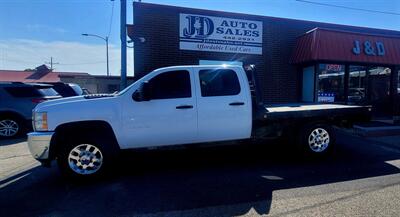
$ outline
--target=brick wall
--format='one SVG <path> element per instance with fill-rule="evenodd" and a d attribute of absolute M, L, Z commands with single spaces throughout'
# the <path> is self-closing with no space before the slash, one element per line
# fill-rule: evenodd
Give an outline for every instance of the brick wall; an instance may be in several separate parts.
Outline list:
<path fill-rule="evenodd" d="M 289 64 L 289 60 L 297 37 L 316 27 L 328 28 L 369 33 L 400 35 L 399 32 L 392 31 L 341 25 L 295 20 L 252 15 L 204 10 L 160 5 L 144 3 L 134 2 L 134 33 L 133 37 L 144 37 L 146 41 L 144 43 L 136 42 L 134 54 L 135 64 L 135 76 L 141 77 L 147 73 L 157 68 L 168 66 L 179 65 L 198 64 L 200 60 L 242 61 L 245 64 L 255 64 L 257 68 L 259 82 L 263 91 L 263 101 L 267 103 L 277 103 L 296 102 L 300 100 L 301 94 L 300 88 L 301 82 L 301 74 L 294 65 Z M 263 21 L 263 55 L 256 55 L 212 52 L 179 50 L 179 13 L 184 13 L 242 19 L 259 21 Z"/>

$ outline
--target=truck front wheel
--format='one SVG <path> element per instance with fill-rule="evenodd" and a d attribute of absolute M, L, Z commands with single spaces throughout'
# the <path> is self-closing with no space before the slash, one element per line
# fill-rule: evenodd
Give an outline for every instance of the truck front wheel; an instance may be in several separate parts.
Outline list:
<path fill-rule="evenodd" d="M 333 129 L 330 125 L 321 123 L 318 123 L 304 126 L 300 133 L 299 138 L 299 145 L 302 150 L 308 155 L 315 156 L 320 156 L 325 155 L 332 152 L 335 141 L 335 134 Z"/>
<path fill-rule="evenodd" d="M 70 177 L 91 177 L 96 176 L 102 173 L 109 162 L 110 158 L 107 151 L 100 143 L 83 140 L 79 142 L 72 142 L 68 144 L 63 145 L 61 149 L 57 158 L 57 162 L 62 173 Z"/>

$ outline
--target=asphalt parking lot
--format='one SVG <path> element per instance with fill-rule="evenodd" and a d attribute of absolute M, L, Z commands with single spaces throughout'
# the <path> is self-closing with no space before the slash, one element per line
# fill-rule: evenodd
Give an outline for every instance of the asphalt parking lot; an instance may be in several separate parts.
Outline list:
<path fill-rule="evenodd" d="M 25 140 L 0 141 L 0 150 L 1 177 L 0 186 L 0 216 L 243 216 L 256 216 L 261 215 L 282 216 L 397 216 L 400 212 L 400 149 L 377 142 L 339 133 L 337 150 L 334 156 L 323 160 L 312 160 L 299 158 L 295 153 L 289 152 L 291 144 L 279 143 L 266 144 L 259 146 L 242 146 L 161 151 L 155 150 L 146 152 L 125 154 L 123 159 L 108 177 L 94 182 L 72 182 L 64 179 L 59 173 L 56 166 L 49 169 L 40 167 L 27 153 Z"/>

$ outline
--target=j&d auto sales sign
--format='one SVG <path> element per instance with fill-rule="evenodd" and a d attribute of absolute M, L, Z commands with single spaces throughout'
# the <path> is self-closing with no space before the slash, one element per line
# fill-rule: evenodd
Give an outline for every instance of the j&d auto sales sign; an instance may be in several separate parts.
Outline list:
<path fill-rule="evenodd" d="M 262 22 L 258 21 L 235 19 L 189 14 L 184 14 L 180 13 L 180 49 L 183 50 L 209 51 L 216 52 L 240 53 L 251 54 L 262 54 Z"/>

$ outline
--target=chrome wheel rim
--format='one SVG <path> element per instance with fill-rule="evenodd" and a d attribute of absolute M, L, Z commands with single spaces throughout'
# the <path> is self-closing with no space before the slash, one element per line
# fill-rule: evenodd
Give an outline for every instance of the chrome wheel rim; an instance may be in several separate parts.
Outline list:
<path fill-rule="evenodd" d="M 329 146 L 330 138 L 329 134 L 325 129 L 321 128 L 316 128 L 318 129 L 314 129 L 309 136 L 308 141 L 310 149 L 315 152 L 321 152 L 325 151 L 328 147 Z"/>
<path fill-rule="evenodd" d="M 18 133 L 19 127 L 17 122 L 13 120 L 5 119 L 7 120 L 1 120 L 0 123 L 0 136 L 6 137 L 10 137 L 14 136 Z"/>
<path fill-rule="evenodd" d="M 103 156 L 101 152 L 96 146 L 89 144 L 81 144 L 72 149 L 69 154 L 68 159 L 69 166 L 74 172 L 79 174 L 82 175 L 87 175 L 92 174 L 96 172 L 101 168 L 103 161 Z"/>

